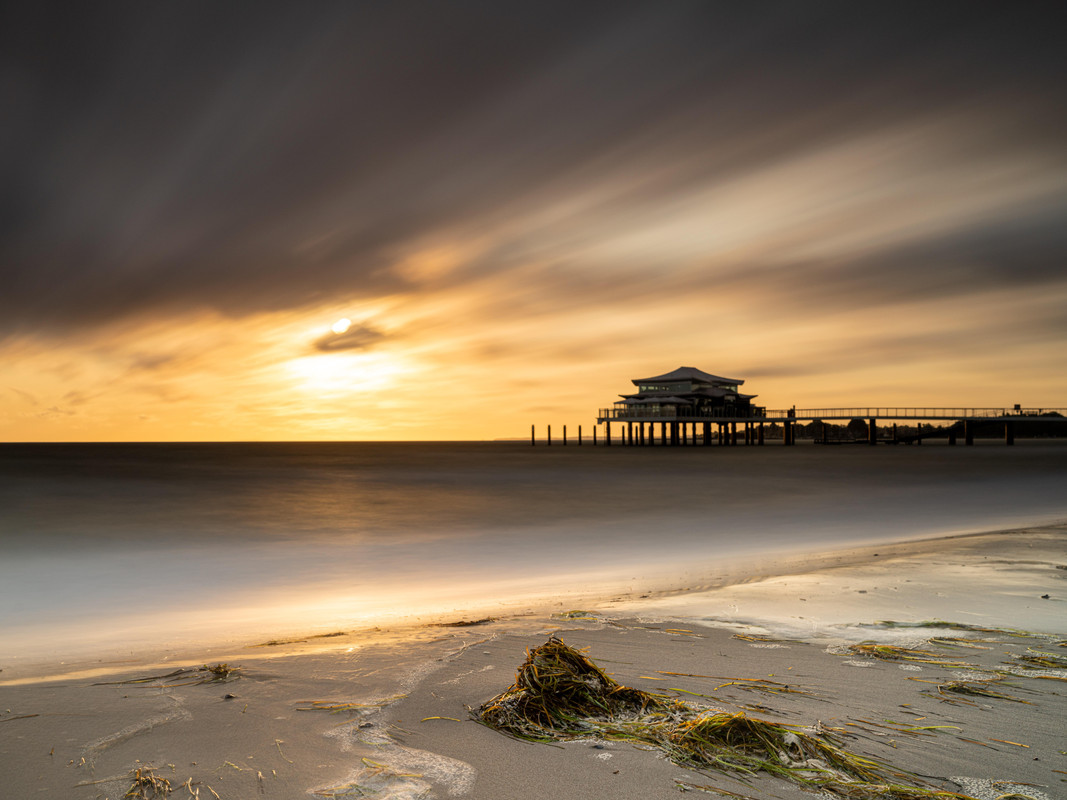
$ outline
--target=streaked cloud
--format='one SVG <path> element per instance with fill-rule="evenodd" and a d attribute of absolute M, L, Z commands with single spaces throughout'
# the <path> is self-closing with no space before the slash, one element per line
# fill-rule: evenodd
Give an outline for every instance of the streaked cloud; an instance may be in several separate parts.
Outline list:
<path fill-rule="evenodd" d="M 1058 403 L 1067 391 L 1067 159 L 1064 49 L 1043 4 L 1008 7 L 949 2 L 932 5 L 613 3 L 484 4 L 318 2 L 313 6 L 23 6 L 0 37 L 0 101 L 10 112 L 0 135 L 0 344 L 0 435 L 9 438 L 387 438 L 509 435 L 533 413 L 587 420 L 635 375 L 689 364 L 746 376 L 764 401 L 786 405 L 811 397 L 883 402 L 921 392 L 924 401 L 965 402 L 978 391 L 990 402 Z M 45 425 L 25 398 L 53 410 Z M 1010 390 L 986 381 L 986 375 L 1010 376 Z"/>

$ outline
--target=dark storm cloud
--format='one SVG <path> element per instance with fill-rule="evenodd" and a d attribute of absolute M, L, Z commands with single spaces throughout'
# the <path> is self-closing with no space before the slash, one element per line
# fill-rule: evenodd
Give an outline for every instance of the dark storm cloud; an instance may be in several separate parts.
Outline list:
<path fill-rule="evenodd" d="M 315 340 L 314 348 L 321 352 L 333 352 L 345 350 L 364 350 L 372 347 L 382 341 L 385 337 L 383 333 L 367 325 L 358 325 L 349 328 L 341 333 L 330 332 Z"/>
<path fill-rule="evenodd" d="M 999 121 L 994 130 L 960 140 L 957 159 L 979 162 L 993 152 L 1032 152 L 1067 170 L 1067 94 L 1061 89 L 1066 59 L 1053 18 L 1057 5 L 916 4 L 548 3 L 322 3 L 310 4 L 29 4 L 7 14 L 0 43 L 0 101 L 8 113 L 0 134 L 0 332 L 59 329 L 133 315 L 209 307 L 232 315 L 302 306 L 339 294 L 373 296 L 414 288 L 394 264 L 426 237 L 490 235 L 489 249 L 451 275 L 453 282 L 478 281 L 538 259 L 554 264 L 541 273 L 544 295 L 565 303 L 603 282 L 606 269 L 618 300 L 646 293 L 658 263 L 590 266 L 569 249 L 613 234 L 600 218 L 640 224 L 652 207 L 669 208 L 677 195 L 727 182 L 790 157 L 932 115 L 958 112 Z M 887 292 L 916 292 L 933 259 L 960 269 L 944 292 L 1022 281 L 1037 284 L 1062 278 L 1064 197 L 1057 194 L 1042 216 L 1019 212 L 994 225 L 958 230 L 860 258 L 793 265 L 749 264 L 743 275 L 767 273 L 782 291 L 822 287 L 874 303 Z M 551 211 L 598 186 L 606 187 L 590 213 L 560 218 Z M 747 278 L 727 271 L 675 277 L 665 285 L 705 287 Z"/>

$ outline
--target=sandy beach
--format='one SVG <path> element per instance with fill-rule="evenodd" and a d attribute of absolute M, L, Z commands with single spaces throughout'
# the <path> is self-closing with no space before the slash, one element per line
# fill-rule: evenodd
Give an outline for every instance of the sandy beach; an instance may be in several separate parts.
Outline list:
<path fill-rule="evenodd" d="M 1061 727 L 1067 713 L 1066 525 L 836 551 L 786 563 L 780 574 L 658 596 L 615 597 L 587 608 L 539 608 L 474 624 L 346 631 L 287 641 L 241 642 L 201 652 L 173 653 L 155 663 L 127 659 L 55 666 L 52 676 L 0 672 L 0 781 L 4 797 L 122 798 L 133 788 L 135 797 L 263 798 L 331 797 L 416 798 L 667 798 L 681 791 L 756 798 L 811 797 L 810 792 L 782 777 L 679 767 L 652 745 L 594 737 L 544 744 L 521 741 L 475 722 L 473 711 L 511 685 L 527 651 L 554 636 L 584 653 L 620 684 L 682 700 L 696 711 L 743 712 L 753 718 L 832 733 L 848 751 L 879 760 L 909 776 L 906 782 L 988 799 L 1019 794 L 1041 800 L 1065 796 L 1067 755 Z M 878 655 L 858 648 L 865 641 L 894 646 Z M 954 693 L 952 680 L 987 692 L 979 695 Z M 133 787 L 139 768 L 146 785 Z"/>

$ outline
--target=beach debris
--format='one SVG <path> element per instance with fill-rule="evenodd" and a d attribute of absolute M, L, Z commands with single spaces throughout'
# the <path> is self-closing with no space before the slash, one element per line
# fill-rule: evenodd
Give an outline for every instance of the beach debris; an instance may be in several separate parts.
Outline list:
<path fill-rule="evenodd" d="M 560 612 L 553 615 L 558 618 L 571 619 L 598 620 L 595 612 L 577 609 L 564 612 Z"/>
<path fill-rule="evenodd" d="M 296 711 L 326 711 L 330 713 L 340 713 L 345 712 L 349 713 L 366 714 L 376 711 L 392 703 L 405 698 L 407 694 L 400 694 L 366 703 L 323 700 L 307 701 L 298 701 Z"/>
<path fill-rule="evenodd" d="M 1051 653 L 1033 650 L 1032 648 L 1028 648 L 1028 653 L 1013 656 L 1014 660 L 1023 662 L 1026 668 L 1036 668 L 1059 669 L 1067 668 L 1067 657 Z"/>
<path fill-rule="evenodd" d="M 903 661 L 921 663 L 954 668 L 960 668 L 973 666 L 965 662 L 947 660 L 943 654 L 927 650 L 894 645 L 880 644 L 870 641 L 850 645 L 847 649 L 848 653 L 886 661 Z"/>
<path fill-rule="evenodd" d="M 0 722 L 4 722 L 16 720 L 20 719 L 24 719 L 33 718 L 41 715 L 37 713 L 33 713 L 31 714 L 24 714 L 7 717 L 0 718 Z"/>
<path fill-rule="evenodd" d="M 132 780 L 131 786 L 123 796 L 127 800 L 156 800 L 156 798 L 167 798 L 172 792 L 170 780 L 156 774 L 156 769 L 148 766 L 142 766 L 132 770 L 129 776 Z"/>
<path fill-rule="evenodd" d="M 471 620 L 462 620 L 439 623 L 435 623 L 430 627 L 471 627 L 489 624 L 495 622 L 497 618 L 489 617 Z"/>
<path fill-rule="evenodd" d="M 943 697 L 947 694 L 962 695 L 997 699 L 1029 704 L 1028 702 L 1007 694 L 990 689 L 989 685 L 999 682 L 994 680 L 984 681 L 955 680 L 942 683 L 937 685 L 937 693 Z"/>
<path fill-rule="evenodd" d="M 304 643 L 316 639 L 334 638 L 348 635 L 347 631 L 337 631 L 332 632 L 285 639 L 277 639 L 250 646 L 254 648 L 278 646 L 288 644 Z"/>
<path fill-rule="evenodd" d="M 884 762 L 845 750 L 839 737 L 821 725 L 809 729 L 754 718 L 745 714 L 696 709 L 674 698 L 622 686 L 582 653 L 553 636 L 545 644 L 529 650 L 512 686 L 471 712 L 473 718 L 493 729 L 521 739 L 542 742 L 562 741 L 591 737 L 629 742 L 661 749 L 674 763 L 687 768 L 719 770 L 749 776 L 764 773 L 850 800 L 942 798 L 969 798 L 963 795 L 905 783 L 916 777 Z"/>
<path fill-rule="evenodd" d="M 767 679 L 750 679 L 676 672 L 670 671 L 657 671 L 658 674 L 671 676 L 699 678 L 726 681 L 715 687 L 714 692 L 725 688 L 734 687 L 748 691 L 762 692 L 768 694 L 798 694 L 810 696 L 815 695 L 806 689 L 795 685 L 785 684 Z M 681 691 L 674 688 L 673 691 Z"/>
<path fill-rule="evenodd" d="M 878 627 L 894 629 L 921 629 L 926 628 L 955 630 L 1005 635 L 1017 638 L 1041 638 L 1039 635 L 1017 629 L 985 627 L 965 623 L 937 620 L 928 620 L 916 622 L 907 622 L 887 620 L 881 620 L 874 624 L 860 627 Z"/>
<path fill-rule="evenodd" d="M 149 684 L 163 685 L 168 687 L 194 685 L 222 682 L 234 678 L 240 677 L 240 668 L 223 663 L 219 663 L 212 666 L 204 665 L 197 668 L 191 668 L 179 669 L 163 675 L 147 676 L 120 681 L 94 683 L 93 686 Z"/>

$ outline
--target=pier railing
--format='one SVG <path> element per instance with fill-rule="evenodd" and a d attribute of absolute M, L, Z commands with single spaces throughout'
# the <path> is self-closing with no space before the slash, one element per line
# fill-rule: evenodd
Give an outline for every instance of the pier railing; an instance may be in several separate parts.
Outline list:
<path fill-rule="evenodd" d="M 667 421 L 717 421 L 736 420 L 769 421 L 796 419 L 806 420 L 855 419 L 884 419 L 951 420 L 995 418 L 1044 418 L 1067 417 L 1067 408 L 1049 408 L 939 407 L 861 407 L 839 408 L 752 409 L 751 413 L 733 412 L 710 413 L 704 410 L 681 407 L 635 407 L 599 409 L 598 419 L 610 421 L 658 420 Z"/>

